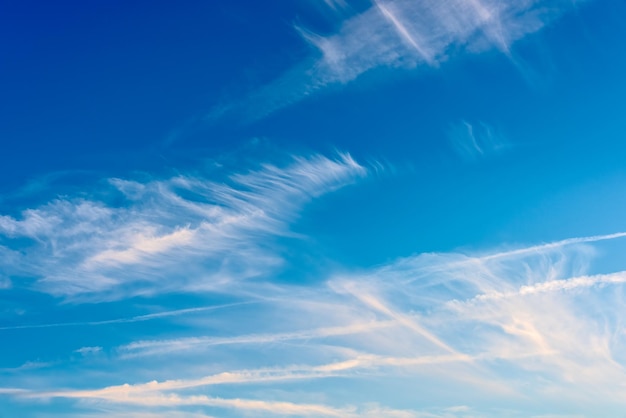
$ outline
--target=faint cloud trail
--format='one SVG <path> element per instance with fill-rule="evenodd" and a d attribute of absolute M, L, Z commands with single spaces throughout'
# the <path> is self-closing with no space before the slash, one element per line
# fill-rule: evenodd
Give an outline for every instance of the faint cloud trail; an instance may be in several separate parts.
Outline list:
<path fill-rule="evenodd" d="M 619 232 L 610 234 L 571 238 L 544 244 L 537 245 L 510 251 L 506 251 L 480 257 L 477 258 L 484 261 L 501 258 L 514 257 L 520 255 L 526 255 L 532 253 L 539 253 L 543 251 L 565 246 L 584 243 L 589 243 L 610 240 L 626 237 L 626 232 Z"/>
<path fill-rule="evenodd" d="M 355 323 L 343 326 L 328 327 L 290 332 L 267 334 L 253 334 L 231 337 L 196 337 L 162 340 L 138 341 L 119 347 L 118 351 L 122 353 L 123 357 L 133 357 L 157 354 L 163 354 L 186 350 L 196 347 L 227 345 L 266 344 L 298 340 L 305 340 L 370 333 L 396 325 L 396 321 L 368 321 L 370 322 Z"/>
<path fill-rule="evenodd" d="M 204 312 L 257 303 L 261 303 L 254 301 L 239 302 L 219 305 L 182 309 L 142 315 L 125 318 L 112 319 L 108 320 L 94 321 L 69 322 L 41 324 L 23 325 L 8 326 L 0 327 L 0 330 L 35 329 L 40 328 L 70 327 L 79 326 L 93 326 L 115 324 L 140 322 L 163 318 L 178 316 L 200 312 Z"/>
<path fill-rule="evenodd" d="M 459 354 L 459 353 L 428 330 L 416 322 L 416 318 L 412 318 L 400 313 L 394 311 L 379 299 L 370 294 L 359 289 L 359 284 L 352 282 L 348 282 L 340 285 L 333 285 L 336 287 L 341 285 L 340 289 L 346 291 L 359 300 L 368 306 L 376 310 L 393 319 L 407 328 L 413 331 L 427 340 L 436 346 L 452 354 Z"/>

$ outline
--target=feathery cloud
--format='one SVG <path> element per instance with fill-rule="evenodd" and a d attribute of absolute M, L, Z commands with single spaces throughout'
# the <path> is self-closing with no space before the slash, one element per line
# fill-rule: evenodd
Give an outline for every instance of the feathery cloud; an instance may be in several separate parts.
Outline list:
<path fill-rule="evenodd" d="M 317 155 L 307 158 L 295 157 L 290 165 L 282 167 L 267 164 L 258 170 L 230 176 L 227 182 L 219 183 L 205 178 L 179 175 L 168 179 L 143 182 L 115 179 L 109 181 L 116 192 L 122 195 L 124 201 L 120 206 L 83 198 L 60 198 L 38 208 L 25 210 L 20 218 L 0 215 L 0 233 L 8 238 L 25 238 L 29 242 L 15 240 L 13 248 L 1 251 L 4 259 L 12 258 L 9 274 L 36 278 L 37 288 L 54 295 L 71 296 L 85 295 L 96 298 L 113 299 L 172 290 L 178 291 L 220 288 L 234 281 L 266 274 L 282 264 L 281 256 L 271 249 L 271 237 L 290 236 L 289 223 L 296 218 L 301 207 L 311 199 L 349 184 L 366 175 L 366 169 L 346 154 L 340 154 L 336 160 Z"/>
<path fill-rule="evenodd" d="M 397 68 L 412 69 L 423 65 L 435 67 L 455 56 L 465 53 L 478 53 L 491 49 L 497 49 L 513 60 L 510 50 L 511 44 L 527 35 L 538 31 L 553 20 L 574 7 L 577 2 L 566 0 L 527 0 L 506 2 L 495 0 L 451 0 L 447 1 L 431 0 L 375 0 L 370 8 L 344 21 L 339 31 L 329 36 L 322 36 L 302 28 L 297 28 L 305 40 L 317 50 L 318 54 L 288 70 L 282 76 L 253 93 L 243 106 L 251 119 L 261 118 L 281 108 L 297 102 L 328 86 L 348 83 L 358 78 L 361 74 L 376 68 Z M 209 116 L 217 117 L 231 110 L 241 109 L 239 105 L 227 107 L 221 106 Z"/>

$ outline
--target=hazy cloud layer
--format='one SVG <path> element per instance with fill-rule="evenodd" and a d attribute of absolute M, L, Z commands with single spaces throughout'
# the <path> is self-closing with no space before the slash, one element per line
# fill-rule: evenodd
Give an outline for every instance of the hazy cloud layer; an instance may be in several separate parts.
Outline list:
<path fill-rule="evenodd" d="M 270 282 L 249 284 L 250 295 L 266 295 L 252 305 L 232 305 L 224 316 L 211 312 L 211 332 L 202 320 L 209 312 L 177 312 L 174 316 L 201 315 L 195 320 L 189 318 L 187 335 L 136 341 L 119 346 L 85 346 L 75 351 L 84 354 L 107 353 L 109 367 L 121 367 L 133 374 L 137 364 L 152 365 L 167 359 L 171 367 L 159 367 L 155 380 L 73 390 L 61 388 L 50 380 L 48 390 L 22 391 L 5 389 L 4 393 L 19 399 L 65 398 L 138 408 L 142 412 L 177 411 L 190 406 L 203 407 L 209 411 L 240 411 L 257 415 L 421 417 L 461 417 L 524 416 L 515 410 L 535 408 L 544 414 L 573 405 L 586 416 L 594 411 L 614 411 L 624 407 L 623 391 L 626 387 L 626 329 L 623 324 L 626 271 L 593 274 L 595 252 L 606 243 L 622 243 L 626 234 L 618 233 L 601 236 L 583 237 L 525 247 L 474 254 L 452 253 L 420 254 L 364 271 L 332 275 L 325 283 L 306 286 L 280 285 Z M 377 395 L 376 389 L 396 382 L 411 385 L 410 400 L 423 408 L 409 411 Z M 359 401 L 343 389 L 346 381 L 358 385 L 374 404 Z M 450 388 L 445 399 L 431 399 L 429 385 Z M 505 411 L 482 403 L 496 396 L 509 406 Z M 173 316 L 165 312 L 145 320 L 168 322 Z M 403 399 L 410 392 L 398 392 L 394 399 Z M 228 396 L 232 387 L 237 387 L 237 397 Z"/>

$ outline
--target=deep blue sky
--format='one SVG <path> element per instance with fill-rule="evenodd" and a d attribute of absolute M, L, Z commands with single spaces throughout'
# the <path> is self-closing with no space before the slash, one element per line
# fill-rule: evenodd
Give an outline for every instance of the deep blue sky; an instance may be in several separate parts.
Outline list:
<path fill-rule="evenodd" d="M 618 416 L 624 405 L 618 391 L 626 385 L 623 313 L 626 214 L 626 82 L 626 3 L 616 0 L 522 0 L 503 3 L 495 0 L 407 0 L 184 1 L 5 1 L 0 4 L 0 370 L 0 418 L 6 416 L 342 416 L 525 417 Z M 130 400 L 105 387 L 137 384 Z M 188 383 L 145 389 L 143 382 L 176 380 Z M 238 377 L 222 382 L 224 372 Z"/>

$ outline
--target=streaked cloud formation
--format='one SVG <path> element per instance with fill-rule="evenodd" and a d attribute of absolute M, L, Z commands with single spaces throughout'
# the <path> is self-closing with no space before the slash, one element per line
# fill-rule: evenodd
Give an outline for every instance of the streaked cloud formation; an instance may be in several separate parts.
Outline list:
<path fill-rule="evenodd" d="M 473 54 L 491 50 L 498 50 L 518 65 L 510 50 L 511 44 L 527 35 L 536 32 L 564 13 L 574 8 L 579 1 L 561 0 L 526 0 L 516 1 L 482 0 L 452 0 L 448 1 L 430 0 L 374 0 L 370 8 L 344 21 L 337 33 L 330 35 L 320 35 L 301 27 L 297 27 L 303 38 L 317 50 L 317 54 L 309 60 L 299 64 L 274 81 L 255 92 L 243 106 L 251 112 L 250 119 L 259 118 L 300 100 L 327 86 L 351 82 L 367 71 L 377 68 L 399 68 L 410 69 L 422 66 L 437 67 L 453 57 L 467 53 Z M 233 109 L 221 106 L 212 116 L 217 116 Z M 336 8 L 339 2 L 327 2 L 331 8 Z"/>
<path fill-rule="evenodd" d="M 626 387 L 626 329 L 623 323 L 626 270 L 594 274 L 594 261 L 599 251 L 608 251 L 624 241 L 626 234 L 620 232 L 479 253 L 433 253 L 419 254 L 357 272 L 332 273 L 322 281 L 307 285 L 279 284 L 266 275 L 254 281 L 239 281 L 236 292 L 244 301 L 214 309 L 199 307 L 82 324 L 89 327 L 129 326 L 138 321 L 160 322 L 163 331 L 174 322 L 186 324 L 184 331 L 112 345 L 105 340 L 75 349 L 87 364 L 98 353 L 98 367 L 118 369 L 135 376 L 153 373 L 153 380 L 118 380 L 117 384 L 71 389 L 71 376 L 57 376 L 37 390 L 11 385 L 0 393 L 25 402 L 59 399 L 78 400 L 83 406 L 108 404 L 108 415 L 117 408 L 148 414 L 198 413 L 221 416 L 251 414 L 256 416 L 427 417 L 526 416 L 529 410 L 537 410 L 537 416 L 572 405 L 585 414 L 595 411 L 616 411 L 624 407 L 623 392 Z M 233 186 L 183 177 L 158 182 L 138 183 L 113 181 L 137 207 L 157 211 L 149 202 L 157 193 L 168 197 L 164 202 L 177 202 L 182 209 L 221 220 L 226 216 L 208 203 L 182 196 L 174 187 L 181 184 L 202 196 L 219 196 L 229 212 L 246 213 L 250 201 L 259 201 L 264 214 L 244 217 L 246 229 L 236 222 L 230 237 L 261 230 L 263 236 L 288 233 L 287 224 L 278 220 L 294 218 L 302 202 L 364 176 L 366 169 L 345 155 L 334 161 L 320 156 L 297 159 L 284 169 L 271 166 L 243 175 L 230 176 Z M 238 241 L 222 240 L 206 248 L 193 239 L 169 244 L 181 226 L 169 225 L 170 229 L 148 245 L 89 253 L 79 260 L 83 263 L 105 253 L 98 262 L 148 267 L 160 264 L 151 257 L 158 252 L 168 270 L 170 257 L 197 252 L 213 256 L 219 243 L 230 249 Z M 42 225 L 55 225 L 41 208 L 24 214 L 23 219 L 3 218 L 4 231 L 45 231 Z M 444 399 L 432 395 L 429 381 L 450 388 Z M 367 402 L 345 389 L 347 381 L 366 394 Z M 495 396 L 504 401 L 506 412 L 484 401 Z M 204 287 L 203 292 L 230 292 L 229 288 Z M 288 195 L 292 200 L 278 210 L 276 201 Z M 378 394 L 386 385 L 397 394 L 392 397 Z M 406 396 L 422 408 L 404 408 Z M 85 206 L 85 201 L 66 200 L 63 205 Z M 197 235 L 198 223 L 184 229 Z M 167 359 L 170 368 L 153 368 Z M 100 372 L 85 370 L 85 376 Z M 210 264 L 205 273 L 214 274 Z"/>
<path fill-rule="evenodd" d="M 289 223 L 296 218 L 301 207 L 309 200 L 353 182 L 366 174 L 366 169 L 358 164 L 348 154 L 341 154 L 335 160 L 317 155 L 307 158 L 296 158 L 286 167 L 267 165 L 256 171 L 232 175 L 223 182 L 215 182 L 202 177 L 179 175 L 166 179 L 139 181 L 111 179 L 109 189 L 104 192 L 115 205 L 87 197 L 59 198 L 43 206 L 23 211 L 20 217 L 0 216 L 0 233 L 14 241 L 0 248 L 0 254 L 11 274 L 35 280 L 35 286 L 54 295 L 67 296 L 81 295 L 115 299 L 140 294 L 220 288 L 233 281 L 265 275 L 282 263 L 281 256 L 271 249 L 272 237 L 294 235 L 289 232 Z"/>
<path fill-rule="evenodd" d="M 0 418 L 312 417 L 431 418 L 623 418 L 626 402 L 626 202 L 624 119 L 619 111 L 626 90 L 622 39 L 626 39 L 626 3 L 577 0 L 320 0 L 272 2 L 134 2 L 113 1 L 42 5 L 37 14 L 23 2 L 10 2 L 0 14 L 4 60 L 0 67 L 8 109 L 0 114 L 1 161 L 0 208 Z M 201 107 L 209 101 L 219 104 L 212 111 Z"/>

